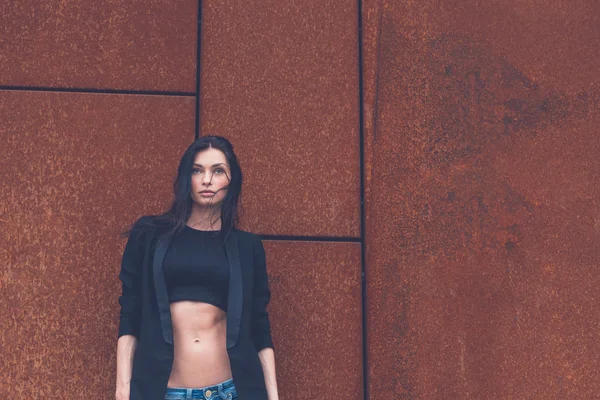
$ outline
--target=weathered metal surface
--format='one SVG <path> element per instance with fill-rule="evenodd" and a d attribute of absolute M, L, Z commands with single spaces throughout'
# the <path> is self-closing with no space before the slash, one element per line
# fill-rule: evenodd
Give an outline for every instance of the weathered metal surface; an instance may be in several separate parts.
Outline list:
<path fill-rule="evenodd" d="M 0 135 L 0 170 L 2 174 L 0 193 L 0 345 L 2 351 L 2 378 L 0 382 L 0 398 L 66 399 L 71 398 L 113 398 L 115 379 L 115 352 L 118 320 L 119 268 L 124 241 L 119 236 L 139 215 L 158 212 L 170 204 L 171 185 L 182 150 L 194 139 L 194 98 L 0 91 L 0 113 L 3 117 Z"/>
<path fill-rule="evenodd" d="M 272 303 L 269 308 L 276 351 L 276 359 L 280 398 L 292 400 L 311 399 L 334 399 L 363 400 L 362 359 L 362 323 L 360 263 L 361 249 L 358 243 L 301 242 L 285 241 L 265 241 L 267 264 L 272 294 Z"/>
<path fill-rule="evenodd" d="M 22 0 L 18 1 L 5 1 L 0 4 L 0 85 L 38 87 L 177 91 L 195 92 L 197 17 L 198 1 L 135 0 L 121 1 L 51 1 Z"/>
<path fill-rule="evenodd" d="M 599 142 L 597 133 L 600 120 L 597 66 L 600 62 L 599 3 L 555 1 L 542 4 L 530 2 L 364 2 L 365 29 L 366 207 L 369 398 L 430 399 L 594 399 L 600 389 L 600 352 L 598 306 L 600 299 L 600 278 L 596 271 L 600 261 Z"/>
<path fill-rule="evenodd" d="M 321 1 L 283 2 L 275 0 L 244 3 L 229 0 L 217 2 L 205 2 L 203 11 L 201 101 L 201 133 L 222 135 L 232 139 L 246 172 L 243 202 L 246 213 L 242 223 L 247 229 L 266 234 L 295 235 L 346 236 L 358 237 L 360 233 L 359 134 L 357 3 L 353 1 Z"/>

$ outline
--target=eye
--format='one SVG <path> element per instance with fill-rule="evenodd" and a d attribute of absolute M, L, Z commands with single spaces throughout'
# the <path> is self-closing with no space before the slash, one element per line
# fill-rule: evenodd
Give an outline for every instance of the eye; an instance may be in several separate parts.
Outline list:
<path fill-rule="evenodd" d="M 215 173 L 217 174 L 221 174 L 225 173 L 225 170 L 221 168 L 217 168 L 216 170 L 215 168 Z"/>
<path fill-rule="evenodd" d="M 193 168 L 192 171 L 192 175 L 194 175 L 202 172 L 201 171 L 199 168 Z"/>

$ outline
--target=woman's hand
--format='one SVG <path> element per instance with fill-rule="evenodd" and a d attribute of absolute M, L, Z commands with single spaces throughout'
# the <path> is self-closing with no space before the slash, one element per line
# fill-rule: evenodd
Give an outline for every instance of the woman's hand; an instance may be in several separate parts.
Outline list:
<path fill-rule="evenodd" d="M 128 383 L 126 384 L 118 385 L 116 389 L 115 400 L 129 400 L 130 398 L 130 384 Z"/>
<path fill-rule="evenodd" d="M 265 380 L 265 384 L 268 396 L 268 400 L 279 400 L 276 377 L 275 368 L 275 363 L 274 352 L 272 348 L 263 348 L 258 353 L 259 359 L 262 367 Z"/>

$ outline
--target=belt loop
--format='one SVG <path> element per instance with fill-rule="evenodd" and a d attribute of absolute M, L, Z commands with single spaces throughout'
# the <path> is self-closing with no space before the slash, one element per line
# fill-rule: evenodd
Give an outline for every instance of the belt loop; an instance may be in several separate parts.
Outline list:
<path fill-rule="evenodd" d="M 225 389 L 230 389 L 232 385 L 232 380 L 228 380 L 228 381 L 218 384 L 218 392 L 221 399 L 227 400 L 231 400 L 233 398 L 232 397 L 231 393 L 227 394 L 225 394 Z M 225 384 L 227 384 L 227 387 L 225 388 Z"/>
<path fill-rule="evenodd" d="M 186 389 L 186 400 L 192 400 L 193 396 L 192 398 L 193 389 Z"/>

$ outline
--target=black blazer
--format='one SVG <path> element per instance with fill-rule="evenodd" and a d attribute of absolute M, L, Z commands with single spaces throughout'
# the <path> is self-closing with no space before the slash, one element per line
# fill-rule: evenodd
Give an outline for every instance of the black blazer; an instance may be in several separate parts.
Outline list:
<path fill-rule="evenodd" d="M 122 294 L 119 299 L 121 309 L 118 336 L 129 334 L 136 336 L 138 340 L 133 362 L 130 396 L 130 400 L 163 400 L 172 366 L 174 350 L 170 308 L 162 266 L 170 241 L 165 229 L 158 228 L 144 231 L 138 229 L 140 221 L 150 222 L 152 217 L 142 217 L 134 226 L 123 253 L 120 277 L 122 284 Z M 226 344 L 235 386 L 240 400 L 267 400 L 267 395 L 262 368 L 257 352 L 266 347 L 273 347 L 269 319 L 266 307 L 270 299 L 264 249 L 261 240 L 257 235 L 239 230 L 232 230 L 225 242 L 225 246 L 230 269 L 230 275 L 226 329 Z"/>

